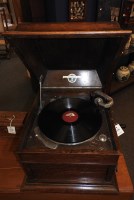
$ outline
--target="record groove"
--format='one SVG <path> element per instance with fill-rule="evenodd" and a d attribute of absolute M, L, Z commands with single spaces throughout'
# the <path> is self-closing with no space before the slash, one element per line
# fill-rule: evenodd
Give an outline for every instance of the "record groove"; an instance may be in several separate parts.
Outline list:
<path fill-rule="evenodd" d="M 88 101 L 78 98 L 61 98 L 50 103 L 44 107 L 39 115 L 38 120 L 38 125 L 41 131 L 46 137 L 55 142 L 67 145 L 72 145 L 81 143 L 87 140 L 92 138 L 97 133 L 101 126 L 102 120 L 101 114 L 100 114 L 99 110 L 95 104 L 91 103 Z"/>

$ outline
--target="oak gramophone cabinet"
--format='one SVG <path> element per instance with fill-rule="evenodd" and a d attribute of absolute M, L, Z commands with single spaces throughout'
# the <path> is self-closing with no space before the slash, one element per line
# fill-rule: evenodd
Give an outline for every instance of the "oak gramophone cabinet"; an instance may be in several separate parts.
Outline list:
<path fill-rule="evenodd" d="M 16 153 L 17 158 L 24 170 L 26 178 L 21 186 L 21 191 L 32 191 L 64 195 L 69 194 L 73 196 L 78 195 L 86 195 L 87 199 L 92 194 L 99 194 L 114 195 L 118 197 L 120 190 L 116 174 L 120 168 L 118 168 L 118 163 L 122 155 L 120 149 L 113 119 L 111 113 L 111 107 L 113 103 L 113 99 L 109 96 L 113 74 L 118 60 L 121 55 L 131 33 L 129 30 L 121 30 L 118 23 L 89 23 L 83 22 L 77 23 L 74 22 L 70 23 L 41 24 L 31 23 L 23 23 L 18 25 L 15 31 L 6 32 L 5 36 L 25 65 L 29 71 L 34 84 L 38 90 L 36 99 L 25 121 Z"/>

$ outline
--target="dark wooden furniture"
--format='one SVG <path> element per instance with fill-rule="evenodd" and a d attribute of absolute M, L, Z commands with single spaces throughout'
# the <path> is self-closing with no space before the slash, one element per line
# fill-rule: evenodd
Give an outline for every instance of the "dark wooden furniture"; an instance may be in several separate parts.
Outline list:
<path fill-rule="evenodd" d="M 110 91 L 111 84 L 113 73 L 116 68 L 117 61 L 119 60 L 126 43 L 131 33 L 131 30 L 121 30 L 118 23 L 91 23 L 81 22 L 77 23 L 73 22 L 71 23 L 57 23 L 53 24 L 49 23 L 45 24 L 41 23 L 23 23 L 18 25 L 15 31 L 9 31 L 4 34 L 10 42 L 17 52 L 32 75 L 35 79 L 35 82 L 39 80 L 40 75 L 46 73 L 46 69 L 80 69 L 82 66 L 82 69 L 96 68 L 99 74 L 104 89 L 108 94 Z M 66 44 L 67 48 L 65 50 L 64 48 Z M 76 47 L 76 41 L 78 44 Z M 50 47 L 53 45 L 53 48 Z M 44 58 L 48 58 L 45 60 Z M 54 53 L 57 52 L 57 54 Z"/>
<path fill-rule="evenodd" d="M 10 54 L 9 56 L 10 52 L 10 46 L 6 39 L 2 36 L 3 32 L 6 30 L 8 30 L 8 22 L 7 17 L 5 11 L 5 9 L 4 8 L 0 8 L 0 58 L 9 58 Z"/>
<path fill-rule="evenodd" d="M 127 82 L 122 82 L 122 83 L 118 81 L 116 77 L 116 73 L 117 69 L 121 66 L 128 66 L 134 59 L 134 48 L 130 46 L 130 48 L 128 49 L 124 49 L 121 56 L 119 56 L 119 61 L 118 59 L 117 66 L 113 74 L 113 79 L 112 83 L 111 92 L 112 93 L 119 91 L 119 90 L 124 88 L 134 83 L 134 79 L 131 75 Z M 121 3 L 120 9 L 119 22 L 122 28 L 125 29 L 131 29 L 133 34 L 134 30 L 134 18 L 133 13 L 134 1 L 132 0 L 122 0 Z"/>
<path fill-rule="evenodd" d="M 69 4 L 67 0 L 62 1 L 62 4 L 55 0 L 49 1 L 51 0 L 47 0 L 45 4 L 43 0 L 38 1 L 34 0 L 22 0 L 24 1 L 18 0 L 13 0 L 14 7 L 18 21 L 19 22 L 58 22 L 62 21 L 66 22 L 69 21 L 70 15 L 68 11 L 69 11 Z M 85 13 L 83 17 L 82 21 L 94 21 L 92 22 L 101 21 L 112 21 L 111 11 L 112 7 L 116 11 L 113 11 L 113 15 L 116 15 L 117 20 L 123 28 L 132 29 L 133 29 L 133 17 L 130 17 L 131 13 L 132 5 L 134 4 L 133 0 L 120 0 L 116 1 L 112 0 L 113 1 L 107 0 L 108 1 L 103 0 L 95 1 L 97 0 L 92 1 L 88 0 L 86 2 L 86 7 L 84 13 Z M 113 83 L 111 89 L 111 93 L 117 92 L 119 90 L 133 83 L 133 77 L 130 78 L 129 81 L 125 82 L 126 83 L 121 83 L 116 80 L 116 76 L 115 76 L 117 69 L 120 65 L 119 63 L 123 63 L 123 65 L 128 65 L 133 59 L 132 51 L 131 54 L 126 62 L 116 62 L 118 63 L 116 67 L 114 72 L 113 79 Z M 123 59 L 124 55 L 125 54 L 119 55 L 118 56 L 118 61 L 125 60 Z M 120 10 L 119 18 L 118 15 L 117 10 Z M 59 8 L 61 7 L 62 9 Z"/>
<path fill-rule="evenodd" d="M 119 189 L 118 193 L 114 194 L 108 194 L 106 190 L 95 192 L 92 190 L 89 194 L 82 193 L 84 194 L 70 193 L 69 195 L 65 190 L 65 193 L 55 193 L 46 182 L 47 192 L 42 192 L 37 189 L 36 191 L 31 190 L 23 191 L 23 183 L 25 179 L 25 175 L 22 168 L 19 163 L 17 157 L 15 156 L 16 146 L 18 145 L 18 141 L 20 137 L 20 132 L 25 120 L 26 113 L 16 112 L 0 112 L 0 167 L 0 199 L 5 200 L 15 200 L 22 199 L 20 200 L 34 199 L 32 200 L 41 199 L 41 200 L 46 199 L 46 200 L 53 199 L 57 200 L 64 199 L 70 199 L 72 200 L 77 198 L 79 200 L 83 199 L 86 200 L 92 199 L 93 200 L 103 199 L 104 200 L 131 200 L 133 193 L 133 187 L 129 175 L 125 161 L 123 156 L 121 153 L 118 163 L 116 175 L 117 184 Z M 14 122 L 14 126 L 16 126 L 17 134 L 13 135 L 8 134 L 6 126 L 10 124 L 8 118 L 11 118 L 15 114 L 16 118 Z"/>
<path fill-rule="evenodd" d="M 109 192 L 117 192 L 116 184 L 113 180 L 118 158 L 119 157 L 118 144 L 113 140 L 116 139 L 116 132 L 108 129 L 112 128 L 107 128 L 108 124 L 112 123 L 110 119 L 106 120 L 106 117 L 108 117 L 109 113 L 102 110 L 101 114 L 102 118 L 102 122 L 99 128 L 96 138 L 94 140 L 89 141 L 89 134 L 86 138 L 87 142 L 81 143 L 84 140 L 79 140 L 80 144 L 74 145 L 74 143 L 69 142 L 69 146 L 65 145 L 61 145 L 48 140 L 49 136 L 44 138 L 40 131 L 37 121 L 39 118 L 38 113 L 40 108 L 38 102 L 37 102 L 27 120 L 26 125 L 24 128 L 24 136 L 22 140 L 23 141 L 18 150 L 18 155 L 27 175 L 27 179 L 23 189 L 35 188 L 40 187 L 40 189 L 47 192 L 48 190 L 44 183 L 47 182 L 54 191 L 64 193 L 65 191 L 69 193 L 84 193 L 81 187 L 85 188 L 84 192 L 89 193 L 92 189 L 97 192 L 105 189 Z M 67 112 L 67 105 L 78 113 L 80 119 L 82 110 L 82 109 L 88 109 L 88 111 L 94 120 L 95 126 L 95 130 L 98 126 L 97 125 L 100 120 L 98 115 L 94 118 L 94 113 L 93 109 L 95 109 L 95 114 L 97 114 L 97 109 L 93 103 L 90 110 L 87 104 L 86 108 L 79 105 L 80 109 L 78 112 L 75 106 L 79 102 L 82 97 L 85 104 L 86 101 L 91 101 L 91 93 L 97 90 L 100 91 L 102 87 L 95 70 L 49 70 L 41 87 L 42 93 L 42 104 L 45 100 L 45 104 L 40 107 L 45 108 L 53 100 L 53 103 L 58 102 L 57 106 L 55 105 L 52 113 L 54 113 L 55 109 L 59 112 L 59 116 L 62 111 L 65 118 L 65 109 Z M 63 137 L 64 131 L 66 127 L 63 125 L 65 121 L 61 119 L 61 135 L 56 128 L 58 123 L 60 123 L 57 119 L 56 115 L 52 114 L 51 117 L 55 116 L 51 122 L 50 121 L 45 124 L 45 120 L 43 116 L 40 118 L 44 126 L 55 127 L 52 131 L 57 136 L 59 134 L 58 143 L 66 143 L 60 138 L 65 137 L 69 139 L 68 134 Z M 80 133 L 81 136 L 85 134 L 86 130 L 79 125 L 77 129 L 75 125 L 71 124 L 72 129 L 73 141 L 74 141 Z M 67 74 L 74 74 L 80 77 L 84 74 L 84 77 L 78 81 L 72 84 L 61 77 L 69 75 Z M 109 138 L 105 144 L 103 144 L 97 140 L 102 134 L 107 134 L 107 138 Z M 86 84 L 83 79 L 86 78 Z M 90 117 L 88 124 L 90 123 L 91 119 Z M 96 121 L 97 116 L 98 116 L 98 121 Z M 88 128 L 88 133 L 91 131 Z M 59 110 L 61 106 L 63 109 Z M 82 126 L 85 127 L 86 123 Z M 48 118 L 48 113 L 46 119 Z"/>
<path fill-rule="evenodd" d="M 129 28 L 133 30 L 134 30 L 134 17 L 133 10 L 134 4 L 134 0 L 122 0 L 122 2 L 120 10 L 120 20 L 119 18 L 120 23 L 123 28 Z"/>
<path fill-rule="evenodd" d="M 103 21 L 118 21 L 119 12 L 122 0 L 116 0 L 118 1 L 110 0 L 106 0 L 108 1 L 102 0 L 93 0 L 95 1 L 87 0 L 82 0 L 84 1 L 79 0 L 77 1 L 73 0 L 67 1 L 69 0 L 62 0 L 62 3 L 58 0 L 48 0 L 42 1 L 44 0 L 39 0 L 38 2 L 35 0 L 13 0 L 14 7 L 16 12 L 16 17 L 22 21 L 25 22 L 66 22 L 71 20 L 71 13 L 73 13 L 72 18 L 73 21 L 86 21 L 90 22 Z M 73 7 L 73 3 L 74 1 L 74 6 L 72 10 L 69 8 L 71 8 L 70 3 Z M 79 7 L 80 5 L 81 9 L 79 11 Z M 111 12 L 111 8 L 114 10 Z M 113 16 L 111 16 L 111 13 L 112 13 Z M 80 14 L 81 12 L 82 16 Z"/>
<path fill-rule="evenodd" d="M 116 23 L 86 23 L 62 23 L 50 24 L 24 23 L 18 25 L 15 31 L 8 31 L 4 34 L 6 38 L 14 48 L 16 52 L 20 57 L 34 78 L 37 83 L 41 75 L 45 78 L 48 71 L 51 70 L 74 70 L 78 69 L 83 70 L 96 70 L 100 78 L 102 84 L 102 88 L 98 88 L 110 94 L 112 75 L 119 57 L 130 35 L 131 31 L 125 30 L 121 30 L 119 25 Z M 97 149 L 97 145 L 93 150 L 87 147 L 92 145 L 89 143 L 79 146 L 75 148 L 71 147 L 59 147 L 55 150 L 50 149 L 35 141 L 35 130 L 38 117 L 39 105 L 38 102 L 34 105 L 33 109 L 28 118 L 24 129 L 24 133 L 18 153 L 21 162 L 27 175 L 27 179 L 24 185 L 24 190 L 29 190 L 30 188 L 43 190 L 43 191 L 47 192 L 51 189 L 56 192 L 82 193 L 84 192 L 89 193 L 93 190 L 97 192 L 105 190 L 109 193 L 117 193 L 118 188 L 114 176 L 118 158 L 120 155 L 120 151 L 113 122 L 109 113 L 104 111 L 106 120 L 102 119 L 107 128 L 101 132 L 109 132 L 111 144 L 112 147 L 103 149 L 103 151 Z M 91 91 L 98 89 L 95 84 L 85 90 L 83 86 L 80 85 L 73 89 L 73 93 L 78 97 L 83 96 L 84 98 L 88 96 L 92 98 Z M 62 91 L 55 83 L 55 87 L 46 89 L 50 90 L 57 88 L 55 93 L 57 97 L 72 97 L 72 92 L 69 92 L 70 87 L 67 88 L 68 92 Z M 43 183 L 48 182 L 49 188 Z M 57 80 L 58 73 L 54 79 Z M 46 95 L 45 90 L 42 96 Z M 50 101 L 55 95 L 48 100 Z M 43 101 L 46 101 L 45 96 Z"/>

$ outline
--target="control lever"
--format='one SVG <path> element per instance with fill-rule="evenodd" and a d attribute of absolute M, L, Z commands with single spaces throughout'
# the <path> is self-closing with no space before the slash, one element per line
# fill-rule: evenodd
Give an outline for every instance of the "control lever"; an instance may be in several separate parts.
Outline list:
<path fill-rule="evenodd" d="M 96 105 L 102 106 L 102 107 L 106 108 L 110 108 L 113 104 L 113 99 L 109 96 L 101 91 L 96 91 L 94 92 L 95 96 L 99 96 L 97 97 L 96 97 L 94 101 Z"/>

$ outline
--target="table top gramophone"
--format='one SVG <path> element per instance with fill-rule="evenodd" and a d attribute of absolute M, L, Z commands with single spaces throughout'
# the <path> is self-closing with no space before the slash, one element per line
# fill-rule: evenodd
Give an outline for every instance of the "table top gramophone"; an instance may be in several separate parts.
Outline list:
<path fill-rule="evenodd" d="M 44 191 L 83 193 L 87 193 L 93 191 L 105 191 L 113 193 L 119 192 L 116 184 L 115 173 L 120 151 L 112 117 L 110 111 L 113 101 L 109 96 L 112 77 L 118 58 L 121 54 L 131 31 L 121 30 L 117 23 L 84 23 L 31 24 L 33 23 L 23 23 L 18 25 L 15 31 L 6 32 L 5 36 L 12 45 L 34 78 L 35 82 L 39 82 L 39 92 L 31 111 L 28 116 L 22 133 L 22 137 L 17 154 L 27 176 L 23 189 L 40 189 Z"/>

